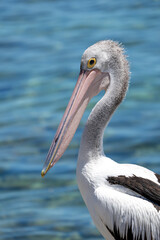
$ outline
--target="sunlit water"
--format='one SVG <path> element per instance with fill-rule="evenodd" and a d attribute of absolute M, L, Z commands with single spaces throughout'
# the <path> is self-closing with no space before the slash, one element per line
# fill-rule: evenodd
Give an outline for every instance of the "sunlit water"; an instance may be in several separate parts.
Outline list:
<path fill-rule="evenodd" d="M 83 202 L 77 187 L 75 172 L 79 143 L 85 122 L 91 109 L 102 94 L 92 100 L 68 149 L 62 158 L 43 180 L 40 173 L 51 142 L 74 87 L 79 71 L 80 59 L 85 48 L 99 40 L 106 39 L 112 39 L 122 42 L 126 49 L 131 67 L 131 79 L 130 88 L 125 100 L 113 117 L 105 133 L 104 145 L 105 153 L 110 157 L 121 163 L 125 162 L 138 164 L 160 173 L 160 36 L 160 1 L 114 1 L 104 0 L 94 1 L 86 0 L 78 1 L 72 0 L 68 1 L 62 0 L 49 1 L 31 0 L 1 0 L 0 5 L 0 158 L 0 239 L 9 240 L 17 239 L 46 240 L 80 240 L 84 239 L 97 240 L 103 239 L 94 226 L 87 210 Z"/>

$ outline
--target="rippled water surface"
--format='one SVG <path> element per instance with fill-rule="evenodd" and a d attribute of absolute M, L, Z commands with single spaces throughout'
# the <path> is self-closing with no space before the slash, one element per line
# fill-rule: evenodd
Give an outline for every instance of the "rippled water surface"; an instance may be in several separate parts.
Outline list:
<path fill-rule="evenodd" d="M 80 240 L 84 239 L 97 240 L 103 239 L 94 226 L 78 190 L 75 173 L 77 157 L 81 135 L 89 112 L 101 95 L 92 100 L 68 149 L 62 158 L 43 180 L 40 173 L 51 142 L 74 87 L 79 71 L 80 59 L 85 48 L 99 40 L 106 39 L 112 39 L 122 42 L 126 49 L 131 67 L 131 79 L 130 88 L 126 98 L 114 115 L 105 133 L 104 148 L 107 155 L 120 163 L 126 162 L 139 164 L 160 173 L 160 50 L 160 1 L 130 1 L 124 0 L 120 1 L 102 0 L 96 1 L 84 0 L 80 1 L 72 0 L 68 1 L 64 0 L 1 0 L 0 6 L 0 150 L 0 239 L 9 240 L 18 239 L 29 240 L 60 240 L 64 239 L 71 240 Z"/>

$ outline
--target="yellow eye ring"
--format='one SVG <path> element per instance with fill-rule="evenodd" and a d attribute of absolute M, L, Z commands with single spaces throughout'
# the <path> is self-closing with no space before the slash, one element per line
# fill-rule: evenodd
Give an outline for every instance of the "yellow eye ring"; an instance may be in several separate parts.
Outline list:
<path fill-rule="evenodd" d="M 87 66 L 89 68 L 93 68 L 95 66 L 96 62 L 96 58 L 92 57 L 94 58 L 90 58 L 88 61 Z"/>

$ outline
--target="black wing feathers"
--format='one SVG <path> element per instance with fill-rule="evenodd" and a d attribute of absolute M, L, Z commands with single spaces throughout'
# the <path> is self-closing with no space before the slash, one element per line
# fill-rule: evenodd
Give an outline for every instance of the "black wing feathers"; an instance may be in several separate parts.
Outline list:
<path fill-rule="evenodd" d="M 159 184 L 160 182 L 160 175 L 156 173 L 155 174 L 156 178 L 157 177 Z"/>
<path fill-rule="evenodd" d="M 127 177 L 123 175 L 119 175 L 121 176 L 114 177 L 116 176 L 108 177 L 107 181 L 111 184 L 116 184 L 121 185 L 132 190 L 136 192 L 153 203 L 157 210 L 160 210 L 160 186 L 154 182 L 148 179 L 140 177 L 138 177 L 134 175 L 130 177 Z M 160 175 L 156 174 L 158 181 L 160 181 Z"/>
<path fill-rule="evenodd" d="M 138 238 L 135 239 L 135 238 L 133 234 L 131 226 L 130 228 L 129 226 L 126 234 L 124 237 L 119 236 L 121 235 L 120 234 L 115 225 L 114 224 L 114 228 L 112 232 L 106 225 L 106 227 L 115 240 L 147 240 L 147 237 L 145 233 L 144 237 L 143 239 L 141 234 Z M 152 240 L 152 238 L 150 239 Z"/>

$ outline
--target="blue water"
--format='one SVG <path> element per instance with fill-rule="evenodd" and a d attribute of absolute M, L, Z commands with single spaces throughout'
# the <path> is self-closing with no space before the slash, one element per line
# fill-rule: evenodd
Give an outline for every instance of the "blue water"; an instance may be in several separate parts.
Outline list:
<path fill-rule="evenodd" d="M 160 40 L 160 1 L 130 1 L 124 0 L 120 1 L 102 0 L 96 1 L 84 0 L 80 1 L 72 0 L 68 1 L 64 0 L 0 0 L 0 159 L 0 240 L 22 240 L 43 240 L 80 240 L 84 239 L 97 240 L 103 240 L 96 229 L 83 202 L 77 187 L 75 172 L 79 144 L 84 125 L 91 109 L 100 96 L 95 97 L 91 102 L 69 147 L 60 161 L 48 173 L 43 180 L 40 174 L 48 149 L 72 92 L 79 72 L 80 60 L 83 51 L 90 45 L 102 39 L 111 39 L 122 42 L 125 47 L 131 66 L 131 77 L 130 88 L 125 100 L 114 115 L 105 133 L 104 148 L 107 155 L 119 162 L 135 163 L 146 167 L 160 174 Z"/>

